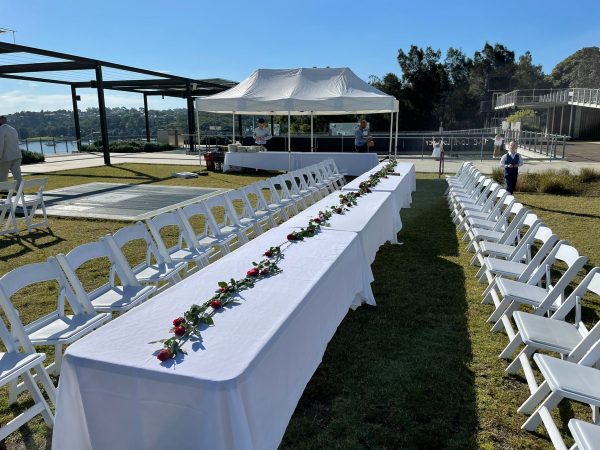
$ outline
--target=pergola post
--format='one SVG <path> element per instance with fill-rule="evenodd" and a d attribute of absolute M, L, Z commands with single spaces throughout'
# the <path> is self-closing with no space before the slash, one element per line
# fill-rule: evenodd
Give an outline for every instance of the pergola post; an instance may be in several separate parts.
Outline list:
<path fill-rule="evenodd" d="M 104 92 L 102 73 L 102 66 L 98 62 L 95 69 L 96 77 L 96 86 L 97 90 L 99 111 L 101 132 L 101 137 L 105 165 L 111 165 L 110 157 L 108 133 Z"/>
<path fill-rule="evenodd" d="M 143 94 L 144 106 L 145 129 L 146 133 L 146 141 L 150 143 L 150 133 L 149 120 L 148 107 L 147 94 Z"/>
<path fill-rule="evenodd" d="M 76 90 L 75 86 L 71 85 L 71 90 L 73 109 L 74 123 L 75 129 L 76 143 L 78 151 L 81 151 L 81 134 L 79 117 Z"/>
<path fill-rule="evenodd" d="M 240 135 L 240 139 L 239 143 L 243 145 L 243 137 L 242 120 L 242 116 L 240 113 L 238 116 L 238 127 Z M 254 124 L 253 125 L 254 127 Z"/>
<path fill-rule="evenodd" d="M 187 103 L 188 127 L 188 129 L 190 152 L 193 152 L 195 149 L 195 130 L 194 107 L 194 103 L 192 95 L 190 83 L 188 82 L 186 83 Z"/>

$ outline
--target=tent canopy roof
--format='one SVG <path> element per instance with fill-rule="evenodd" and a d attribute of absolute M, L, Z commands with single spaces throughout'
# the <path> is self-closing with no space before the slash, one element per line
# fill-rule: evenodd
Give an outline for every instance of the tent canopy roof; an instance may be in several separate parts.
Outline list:
<path fill-rule="evenodd" d="M 295 69 L 259 69 L 237 85 L 223 92 L 211 96 L 196 98 L 196 108 L 201 111 L 225 113 L 279 115 L 307 115 L 313 113 L 321 115 L 360 113 L 384 113 L 398 110 L 398 103 L 395 98 L 380 91 L 358 77 L 348 68 L 297 68 Z"/>

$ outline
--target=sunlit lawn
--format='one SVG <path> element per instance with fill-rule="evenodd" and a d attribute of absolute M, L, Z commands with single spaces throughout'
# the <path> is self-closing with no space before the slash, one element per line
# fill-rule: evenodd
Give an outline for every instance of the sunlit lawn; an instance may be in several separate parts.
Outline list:
<path fill-rule="evenodd" d="M 544 433 L 531 434 L 519 430 L 524 418 L 516 410 L 529 392 L 522 377 L 504 375 L 505 363 L 497 358 L 506 341 L 504 334 L 491 334 L 485 320 L 491 311 L 491 306 L 479 304 L 483 285 L 474 280 L 475 268 L 468 266 L 470 257 L 459 240 L 442 196 L 446 184 L 431 175 L 419 175 L 412 209 L 402 211 L 403 229 L 400 234 L 401 246 L 384 245 L 373 265 L 374 279 L 373 288 L 378 307 L 364 307 L 349 313 L 329 345 L 322 363 L 304 392 L 284 438 L 282 448 L 394 449 L 399 448 L 547 448 L 551 445 Z M 577 198 L 534 194 L 517 194 L 517 198 L 538 213 L 561 238 L 567 239 L 595 264 L 600 264 L 600 197 Z M 37 233 L 36 238 L 15 242 L 0 237 L 0 274 L 27 263 L 36 262 L 112 232 L 127 224 L 113 221 L 62 219 L 51 218 L 53 234 Z M 112 168 L 82 169 L 49 176 L 49 189 L 96 181 L 136 183 L 152 183 L 235 188 L 252 182 L 264 176 L 214 174 L 193 180 L 170 179 L 170 172 L 191 169 L 184 166 L 125 165 Z M 5 440 L 6 448 L 43 448 L 49 445 L 51 435 L 39 417 Z M 26 322 L 53 307 L 48 298 L 39 292 L 34 300 L 18 305 Z M 0 422 L 5 423 L 28 401 L 26 395 L 21 396 L 19 405 L 8 408 L 6 390 L 2 390 L 0 404 Z M 561 411 L 565 420 L 558 420 L 566 433 L 566 423 L 573 414 L 567 404 Z M 576 405 L 574 414 L 589 420 L 586 408 Z M 600 305 L 586 310 L 587 319 L 595 320 Z"/>

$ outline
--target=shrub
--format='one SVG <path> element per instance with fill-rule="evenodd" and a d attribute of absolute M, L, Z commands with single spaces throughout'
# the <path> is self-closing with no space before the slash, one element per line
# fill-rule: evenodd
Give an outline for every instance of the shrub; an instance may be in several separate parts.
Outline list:
<path fill-rule="evenodd" d="M 504 182 L 504 170 L 499 167 L 495 167 L 492 172 L 491 177 L 494 181 L 500 184 Z"/>
<path fill-rule="evenodd" d="M 517 182 L 516 190 L 520 192 L 539 192 L 540 178 L 540 174 L 536 173 L 524 173 L 519 175 Z"/>
<path fill-rule="evenodd" d="M 172 150 L 174 147 L 168 144 L 152 143 L 141 141 L 117 141 L 109 144 L 109 151 L 115 153 L 125 153 L 148 152 L 155 152 L 168 150 Z M 102 150 L 101 146 L 101 142 L 96 142 L 91 145 L 85 145 L 81 147 L 81 151 L 90 152 L 98 152 Z"/>
<path fill-rule="evenodd" d="M 580 171 L 579 177 L 582 183 L 590 183 L 595 182 L 600 180 L 600 171 L 590 168 L 582 168 Z"/>
<path fill-rule="evenodd" d="M 29 151 L 27 150 L 22 150 L 22 163 L 23 165 L 28 164 L 33 164 L 43 162 L 45 161 L 45 157 L 43 154 Z"/>

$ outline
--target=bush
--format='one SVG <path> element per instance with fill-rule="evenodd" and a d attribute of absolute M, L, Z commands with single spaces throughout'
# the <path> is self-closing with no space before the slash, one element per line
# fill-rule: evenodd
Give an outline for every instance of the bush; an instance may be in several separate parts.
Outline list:
<path fill-rule="evenodd" d="M 499 167 L 495 167 L 492 172 L 491 177 L 494 181 L 500 184 L 504 183 L 504 170 Z"/>
<path fill-rule="evenodd" d="M 43 162 L 45 161 L 45 157 L 43 154 L 29 151 L 27 150 L 22 150 L 22 162 L 21 162 L 23 165 L 28 164 L 33 164 Z"/>
<path fill-rule="evenodd" d="M 170 145 L 141 141 L 117 141 L 109 144 L 109 150 L 113 153 L 125 153 L 148 152 L 154 152 L 172 150 L 174 147 Z M 101 142 L 95 142 L 91 145 L 84 145 L 81 147 L 81 151 L 88 152 L 97 152 L 102 151 Z"/>
<path fill-rule="evenodd" d="M 590 168 L 582 168 L 580 171 L 579 177 L 582 183 L 591 183 L 593 182 L 600 181 L 600 171 Z"/>
<path fill-rule="evenodd" d="M 520 192 L 539 192 L 540 176 L 538 173 L 525 173 L 519 175 L 517 182 L 516 190 Z"/>

